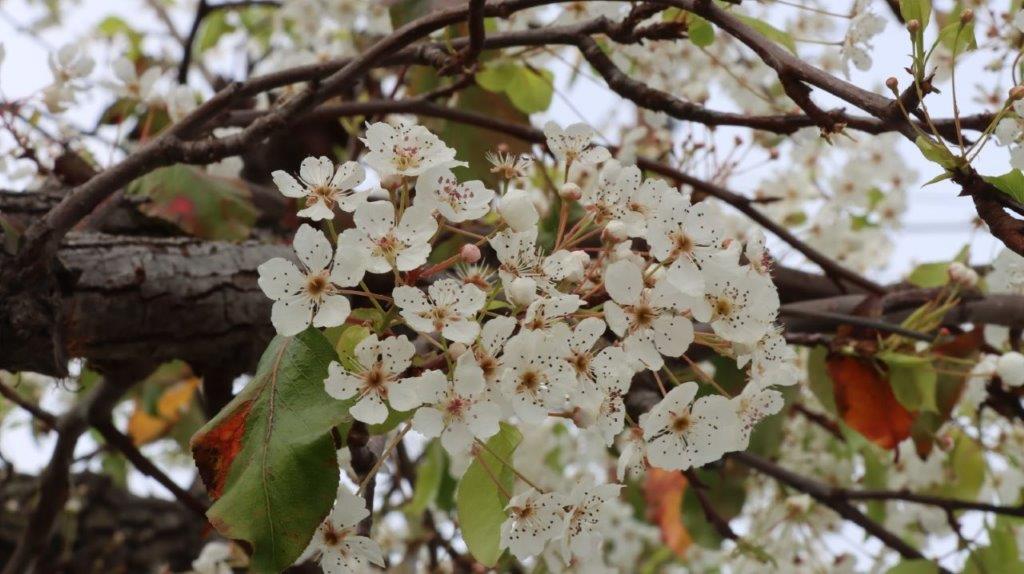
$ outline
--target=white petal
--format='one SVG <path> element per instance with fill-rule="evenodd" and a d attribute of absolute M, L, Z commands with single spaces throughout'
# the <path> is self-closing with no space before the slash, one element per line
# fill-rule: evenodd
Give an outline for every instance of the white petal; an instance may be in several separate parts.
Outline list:
<path fill-rule="evenodd" d="M 268 297 L 275 300 L 293 296 L 301 292 L 305 283 L 305 277 L 296 267 L 293 263 L 285 259 L 278 257 L 269 260 L 260 265 L 257 270 L 259 274 L 258 285 Z"/>
<path fill-rule="evenodd" d="M 653 327 L 655 344 L 660 352 L 666 356 L 675 357 L 682 355 L 694 340 L 694 330 L 691 322 L 683 317 L 675 317 L 667 315 L 661 315 L 654 320 Z"/>
<path fill-rule="evenodd" d="M 393 205 L 388 201 L 367 202 L 354 211 L 354 221 L 357 226 L 372 237 L 379 237 L 384 235 L 390 231 L 394 226 L 395 211 Z"/>
<path fill-rule="evenodd" d="M 339 400 L 344 400 L 353 396 L 358 393 L 362 385 L 362 380 L 348 372 L 336 361 L 332 361 L 328 369 L 328 375 L 324 382 L 325 391 L 332 397 Z"/>
<path fill-rule="evenodd" d="M 605 272 L 605 287 L 609 294 L 615 302 L 621 305 L 632 305 L 638 301 L 644 287 L 642 272 L 635 264 L 627 260 L 620 260 L 610 265 Z"/>
<path fill-rule="evenodd" d="M 353 188 L 362 182 L 365 177 L 365 171 L 360 163 L 352 161 L 347 161 L 338 168 L 330 183 L 339 190 L 348 190 Z"/>
<path fill-rule="evenodd" d="M 293 336 L 305 330 L 310 324 L 313 308 L 313 302 L 307 297 L 300 295 L 276 301 L 273 305 L 271 316 L 272 323 L 279 334 L 285 336 Z"/>
<path fill-rule="evenodd" d="M 370 425 L 383 423 L 387 419 L 388 413 L 388 409 L 383 402 L 377 393 L 369 393 L 350 409 L 350 413 L 355 419 Z"/>
<path fill-rule="evenodd" d="M 343 295 L 331 295 L 324 298 L 313 320 L 314 327 L 334 327 L 343 324 L 347 319 L 351 311 L 350 303 L 347 297 Z"/>
<path fill-rule="evenodd" d="M 415 430 L 426 437 L 431 438 L 439 436 L 444 428 L 443 414 L 439 410 L 429 407 L 422 407 L 415 412 L 412 423 Z"/>
<path fill-rule="evenodd" d="M 443 337 L 455 342 L 460 342 L 468 345 L 473 343 L 480 331 L 480 326 L 477 322 L 468 320 L 458 320 L 447 323 L 442 330 Z"/>
<path fill-rule="evenodd" d="M 292 198 L 299 198 L 306 197 L 309 193 L 307 189 L 300 184 L 293 176 L 281 170 L 277 170 L 272 173 L 272 177 L 275 184 L 284 196 Z"/>
<path fill-rule="evenodd" d="M 296 254 L 311 272 L 318 272 L 323 270 L 330 264 L 333 254 L 330 242 L 323 233 L 307 224 L 302 224 L 296 234 L 293 243 Z"/>
<path fill-rule="evenodd" d="M 331 281 L 340 287 L 352 287 L 358 284 L 363 278 L 366 272 L 365 265 L 365 255 L 360 249 L 343 245 L 339 242 L 339 246 L 334 258 L 334 262 L 331 273 Z"/>

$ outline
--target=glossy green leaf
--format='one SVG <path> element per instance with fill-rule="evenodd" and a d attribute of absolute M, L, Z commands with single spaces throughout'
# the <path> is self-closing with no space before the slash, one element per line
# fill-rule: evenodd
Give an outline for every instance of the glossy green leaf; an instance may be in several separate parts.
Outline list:
<path fill-rule="evenodd" d="M 953 450 L 949 458 L 949 462 L 952 479 L 947 481 L 938 491 L 940 495 L 952 498 L 972 500 L 980 491 L 985 481 L 986 465 L 983 450 L 974 440 L 959 432 L 956 437 Z"/>
<path fill-rule="evenodd" d="M 947 169 L 951 170 L 956 168 L 960 165 L 961 160 L 953 155 L 943 144 L 931 138 L 922 135 L 916 138 L 915 143 L 925 158 Z"/>
<path fill-rule="evenodd" d="M 1021 560 L 1016 538 L 1012 530 L 1005 526 L 998 526 L 988 529 L 989 545 L 985 547 L 974 550 L 968 557 L 963 570 L 964 574 L 1024 574 L 1024 564 Z"/>
<path fill-rule="evenodd" d="M 904 559 L 885 572 L 888 574 L 938 574 L 939 570 L 936 564 L 926 559 Z"/>
<path fill-rule="evenodd" d="M 882 361 L 887 365 L 889 373 L 889 381 L 896 399 L 907 409 L 911 411 L 922 411 L 938 412 L 936 397 L 937 374 L 929 358 L 892 352 L 878 353 L 878 359 Z"/>
<path fill-rule="evenodd" d="M 693 44 L 700 47 L 705 47 L 710 46 L 714 41 L 715 35 L 714 27 L 706 20 L 694 14 L 687 14 L 688 32 L 688 37 Z"/>
<path fill-rule="evenodd" d="M 335 357 L 334 350 L 318 330 L 309 329 L 294 337 L 275 337 L 266 349 L 253 379 L 217 416 L 203 427 L 192 439 L 193 456 L 213 503 L 207 514 L 213 527 L 226 537 L 244 541 L 252 548 L 251 569 L 255 572 L 278 572 L 290 566 L 302 552 L 333 504 L 339 479 L 335 448 L 330 434 L 331 428 L 349 423 L 348 403 L 335 400 L 326 394 L 323 385 L 328 365 Z"/>
<path fill-rule="evenodd" d="M 444 476 L 447 471 L 446 455 L 439 440 L 433 440 L 428 446 L 424 453 L 421 461 L 416 467 L 416 478 L 414 486 L 413 497 L 405 508 L 406 512 L 412 516 L 417 516 L 421 514 L 434 502 L 440 490 Z"/>
<path fill-rule="evenodd" d="M 456 495 L 457 514 L 463 538 L 470 552 L 476 560 L 489 567 L 495 566 L 502 553 L 500 546 L 500 527 L 507 517 L 504 510 L 509 500 L 504 493 L 513 491 L 515 475 L 502 461 L 511 462 L 513 453 L 523 437 L 515 427 L 502 423 L 500 432 L 486 442 L 488 447 L 497 457 L 482 449 L 460 480 Z"/>
<path fill-rule="evenodd" d="M 992 185 L 1000 191 L 1008 195 L 1017 201 L 1024 203 L 1024 173 L 1018 169 L 1014 169 L 1000 176 L 983 176 L 984 180 Z"/>
<path fill-rule="evenodd" d="M 783 31 L 764 21 L 754 17 L 737 14 L 735 16 L 743 22 L 764 36 L 773 41 L 780 44 L 792 53 L 796 54 L 796 43 L 792 35 L 787 32 Z"/>
<path fill-rule="evenodd" d="M 918 287 L 925 288 L 930 288 L 939 287 L 945 285 L 949 282 L 948 272 L 949 262 L 933 262 L 929 263 L 920 264 L 913 269 L 907 278 L 908 282 Z"/>
<path fill-rule="evenodd" d="M 827 372 L 826 361 L 828 350 L 823 346 L 817 346 L 810 351 L 808 358 L 808 380 L 811 391 L 826 410 L 833 415 L 837 414 L 833 385 L 832 381 Z"/>
<path fill-rule="evenodd" d="M 931 0 L 899 0 L 900 11 L 904 21 L 917 20 L 922 24 L 922 29 L 927 26 L 930 19 L 931 11 Z"/>
<path fill-rule="evenodd" d="M 191 166 L 178 164 L 156 170 L 136 180 L 128 186 L 126 194 L 144 200 L 138 209 L 150 216 L 168 221 L 190 235 L 206 239 L 221 240 L 242 240 L 248 237 L 257 216 L 249 191 L 240 180 L 217 177 Z"/>
<path fill-rule="evenodd" d="M 476 77 L 478 85 L 491 92 L 504 93 L 520 111 L 529 114 L 547 110 L 551 103 L 554 92 L 554 74 L 548 70 L 537 70 L 506 60 L 488 64 Z"/>
<path fill-rule="evenodd" d="M 960 55 L 973 50 L 977 49 L 974 21 L 972 21 L 964 25 L 959 20 L 955 20 L 941 29 L 938 40 L 955 54 Z"/>

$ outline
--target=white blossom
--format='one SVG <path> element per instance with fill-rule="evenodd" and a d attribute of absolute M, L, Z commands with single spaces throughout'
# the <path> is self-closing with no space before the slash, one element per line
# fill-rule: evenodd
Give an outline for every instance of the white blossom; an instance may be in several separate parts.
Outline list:
<path fill-rule="evenodd" d="M 361 574 L 370 570 L 370 564 L 384 568 L 384 555 L 377 542 L 358 534 L 358 523 L 370 514 L 362 498 L 355 495 L 343 487 L 339 487 L 337 499 L 331 512 L 315 532 L 303 557 L 316 557 L 325 574 Z"/>
<path fill-rule="evenodd" d="M 369 151 L 364 157 L 365 162 L 375 169 L 382 179 L 392 175 L 407 176 L 418 176 L 435 167 L 452 167 L 466 164 L 455 160 L 455 150 L 448 147 L 438 137 L 422 126 L 406 124 L 395 126 L 382 122 L 367 124 L 366 135 L 362 140 Z"/>
<path fill-rule="evenodd" d="M 631 359 L 653 369 L 660 369 L 664 363 L 662 355 L 676 357 L 682 355 L 694 340 L 693 324 L 682 314 L 689 306 L 685 297 L 665 279 L 658 280 L 653 288 L 645 287 L 642 271 L 631 261 L 624 260 L 610 264 L 605 273 L 605 286 L 612 300 L 605 303 L 605 314 L 609 327 L 624 340 L 625 351 Z"/>
<path fill-rule="evenodd" d="M 356 401 L 349 411 L 353 418 L 368 424 L 378 424 L 387 420 L 388 410 L 386 405 L 392 386 L 402 381 L 401 376 L 410 365 L 416 349 L 405 335 L 379 340 L 376 335 L 370 335 L 357 344 L 354 350 L 354 356 L 357 364 L 350 369 L 336 361 L 332 361 L 328 369 L 328 375 L 324 382 L 324 388 L 328 395 L 339 400 L 346 400 L 355 397 Z"/>
<path fill-rule="evenodd" d="M 347 298 L 338 292 L 338 287 L 351 287 L 361 280 L 363 272 L 360 262 L 344 251 L 339 250 L 332 260 L 332 250 L 329 242 L 322 232 L 304 224 L 297 231 L 293 244 L 295 251 L 305 270 L 301 271 L 291 262 L 282 258 L 274 258 L 260 265 L 257 270 L 259 274 L 258 284 L 266 295 L 275 301 L 272 309 L 271 320 L 279 334 L 289 336 L 297 334 L 312 324 L 316 327 L 329 327 L 341 325 L 349 316 L 350 304 Z"/>
<path fill-rule="evenodd" d="M 338 238 L 339 251 L 352 250 L 360 254 L 365 270 L 374 273 L 385 273 L 395 269 L 399 271 L 409 271 L 426 263 L 431 250 L 430 241 L 437 229 L 437 222 L 430 213 L 430 209 L 420 205 L 414 205 L 406 209 L 396 224 L 394 204 L 386 201 L 365 202 L 356 209 L 354 216 L 356 227 L 344 230 Z"/>
<path fill-rule="evenodd" d="M 564 499 L 558 492 L 541 493 L 530 489 L 511 498 L 506 508 L 508 517 L 501 527 L 500 536 L 501 548 L 507 548 L 511 554 L 520 560 L 541 554 L 548 542 L 558 537 L 564 527 Z"/>
<path fill-rule="evenodd" d="M 652 465 L 667 470 L 685 470 L 715 461 L 731 450 L 735 450 L 739 422 L 730 400 L 722 395 L 706 395 L 694 401 L 699 386 L 693 382 L 686 382 L 674 388 L 652 409 L 641 423 L 647 445 L 647 457 Z"/>
<path fill-rule="evenodd" d="M 565 517 L 565 531 L 562 541 L 562 557 L 568 562 L 575 556 L 586 556 L 599 553 L 602 536 L 601 532 L 611 518 L 611 502 L 618 497 L 622 485 L 612 484 L 590 485 L 580 482 L 571 491 L 566 501 L 570 508 Z"/>
<path fill-rule="evenodd" d="M 428 207 L 437 211 L 450 222 L 461 222 L 479 219 L 490 211 L 490 204 L 495 195 L 493 190 L 487 189 L 483 182 L 475 180 L 460 183 L 448 167 L 435 167 L 419 175 L 416 182 L 416 203 L 422 203 Z"/>
<path fill-rule="evenodd" d="M 549 121 L 544 127 L 544 131 L 548 147 L 558 160 L 567 164 L 586 165 L 591 165 L 603 162 L 610 158 L 610 154 L 607 149 L 601 146 L 590 146 L 594 133 L 593 128 L 583 123 L 572 124 L 563 130 L 558 124 Z"/>
<path fill-rule="evenodd" d="M 297 213 L 299 217 L 305 217 L 317 221 L 334 219 L 334 206 L 346 212 L 352 212 L 366 200 L 368 192 L 357 192 L 354 188 L 362 182 L 365 177 L 365 171 L 359 163 L 351 161 L 341 164 L 336 171 L 332 161 L 326 157 L 307 157 L 301 163 L 298 179 L 284 171 L 278 170 L 272 173 L 273 181 L 284 196 L 292 198 L 305 199 L 305 207 Z"/>
<path fill-rule="evenodd" d="M 526 424 L 535 424 L 541 422 L 551 409 L 559 407 L 566 393 L 571 389 L 574 379 L 573 371 L 561 358 L 563 352 L 560 347 L 564 342 L 555 341 L 540 331 L 524 331 L 509 340 L 505 346 L 503 361 L 503 371 L 500 383 L 503 395 L 509 400 L 516 415 Z"/>
<path fill-rule="evenodd" d="M 483 372 L 472 353 L 463 353 L 457 361 L 451 381 L 440 371 L 430 370 L 417 377 L 408 378 L 393 386 L 390 403 L 398 410 L 407 410 L 418 407 L 412 421 L 413 429 L 429 438 L 440 436 L 442 446 L 451 454 L 467 452 L 475 439 L 485 440 L 499 432 L 500 408 L 485 395 L 486 384 Z"/>
<path fill-rule="evenodd" d="M 483 307 L 486 301 L 486 294 L 474 285 L 462 283 L 455 279 L 445 278 L 435 282 L 428 287 L 428 295 L 416 287 L 406 286 L 398 286 L 393 291 L 394 302 L 401 308 L 401 315 L 410 327 L 422 333 L 440 332 L 446 339 L 471 345 L 479 333 L 481 327 L 475 320 L 475 316 Z"/>

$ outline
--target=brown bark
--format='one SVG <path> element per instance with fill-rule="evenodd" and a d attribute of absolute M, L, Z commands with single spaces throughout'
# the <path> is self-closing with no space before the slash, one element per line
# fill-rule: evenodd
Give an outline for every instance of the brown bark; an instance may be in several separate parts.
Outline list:
<path fill-rule="evenodd" d="M 199 371 L 216 368 L 222 378 L 250 371 L 273 332 L 269 324 L 270 303 L 256 285 L 256 266 L 273 256 L 292 256 L 287 245 L 269 245 L 252 242 L 236 244 L 181 238 L 149 238 L 82 233 L 71 234 L 58 252 L 58 264 L 48 282 L 9 299 L 0 308 L 0 368 L 62 374 L 68 357 L 84 357 L 99 364 L 145 359 L 153 363 L 182 358 Z"/>

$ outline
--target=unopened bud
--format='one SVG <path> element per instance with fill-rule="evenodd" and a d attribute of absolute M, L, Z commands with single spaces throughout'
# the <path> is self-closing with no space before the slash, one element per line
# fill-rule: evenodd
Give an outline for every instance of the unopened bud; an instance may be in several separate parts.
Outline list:
<path fill-rule="evenodd" d="M 392 174 L 381 179 L 380 184 L 383 188 L 390 191 L 394 191 L 398 189 L 403 183 L 403 176 L 396 174 Z"/>
<path fill-rule="evenodd" d="M 897 78 L 894 77 L 890 77 L 886 80 L 885 84 L 889 89 L 897 94 L 899 86 Z"/>
<path fill-rule="evenodd" d="M 1015 351 L 1011 351 L 1004 354 L 999 357 L 996 364 L 996 371 L 1003 383 L 1012 387 L 1018 387 L 1024 385 L 1024 355 Z"/>
<path fill-rule="evenodd" d="M 559 191 L 559 195 L 562 199 L 570 201 L 578 201 L 582 196 L 582 189 L 576 184 L 571 182 L 567 182 L 560 187 Z"/>
<path fill-rule="evenodd" d="M 949 452 L 953 447 L 955 443 L 952 437 L 948 434 L 944 434 L 937 437 L 935 441 L 936 446 L 943 452 Z"/>
<path fill-rule="evenodd" d="M 536 297 L 537 284 L 532 278 L 521 277 L 514 280 L 507 286 L 506 293 L 510 301 L 515 305 L 523 307 L 528 306 Z"/>
<path fill-rule="evenodd" d="M 462 261 L 469 264 L 473 264 L 477 262 L 481 259 L 481 252 L 478 246 L 474 244 L 464 244 L 460 250 L 460 257 Z"/>
<path fill-rule="evenodd" d="M 469 349 L 464 343 L 454 342 L 449 345 L 448 349 L 448 353 L 450 357 L 454 360 L 456 360 Z"/>
<path fill-rule="evenodd" d="M 906 22 L 906 28 L 910 33 L 915 34 L 921 29 L 921 24 L 919 20 L 914 19 Z"/>
<path fill-rule="evenodd" d="M 963 11 L 960 16 L 960 23 L 966 25 L 973 21 L 974 17 L 973 10 L 968 8 Z"/>
<path fill-rule="evenodd" d="M 971 288 L 976 286 L 979 277 L 976 271 L 959 262 L 954 262 L 949 265 L 947 272 L 951 282 L 959 286 L 966 288 Z"/>
<path fill-rule="evenodd" d="M 622 221 L 614 220 L 607 223 L 602 233 L 602 240 L 606 243 L 618 243 L 626 240 L 628 237 L 626 226 Z"/>
<path fill-rule="evenodd" d="M 1011 100 L 1016 101 L 1024 99 L 1024 86 L 1017 85 L 1011 88 L 1009 92 L 1009 96 Z"/>

